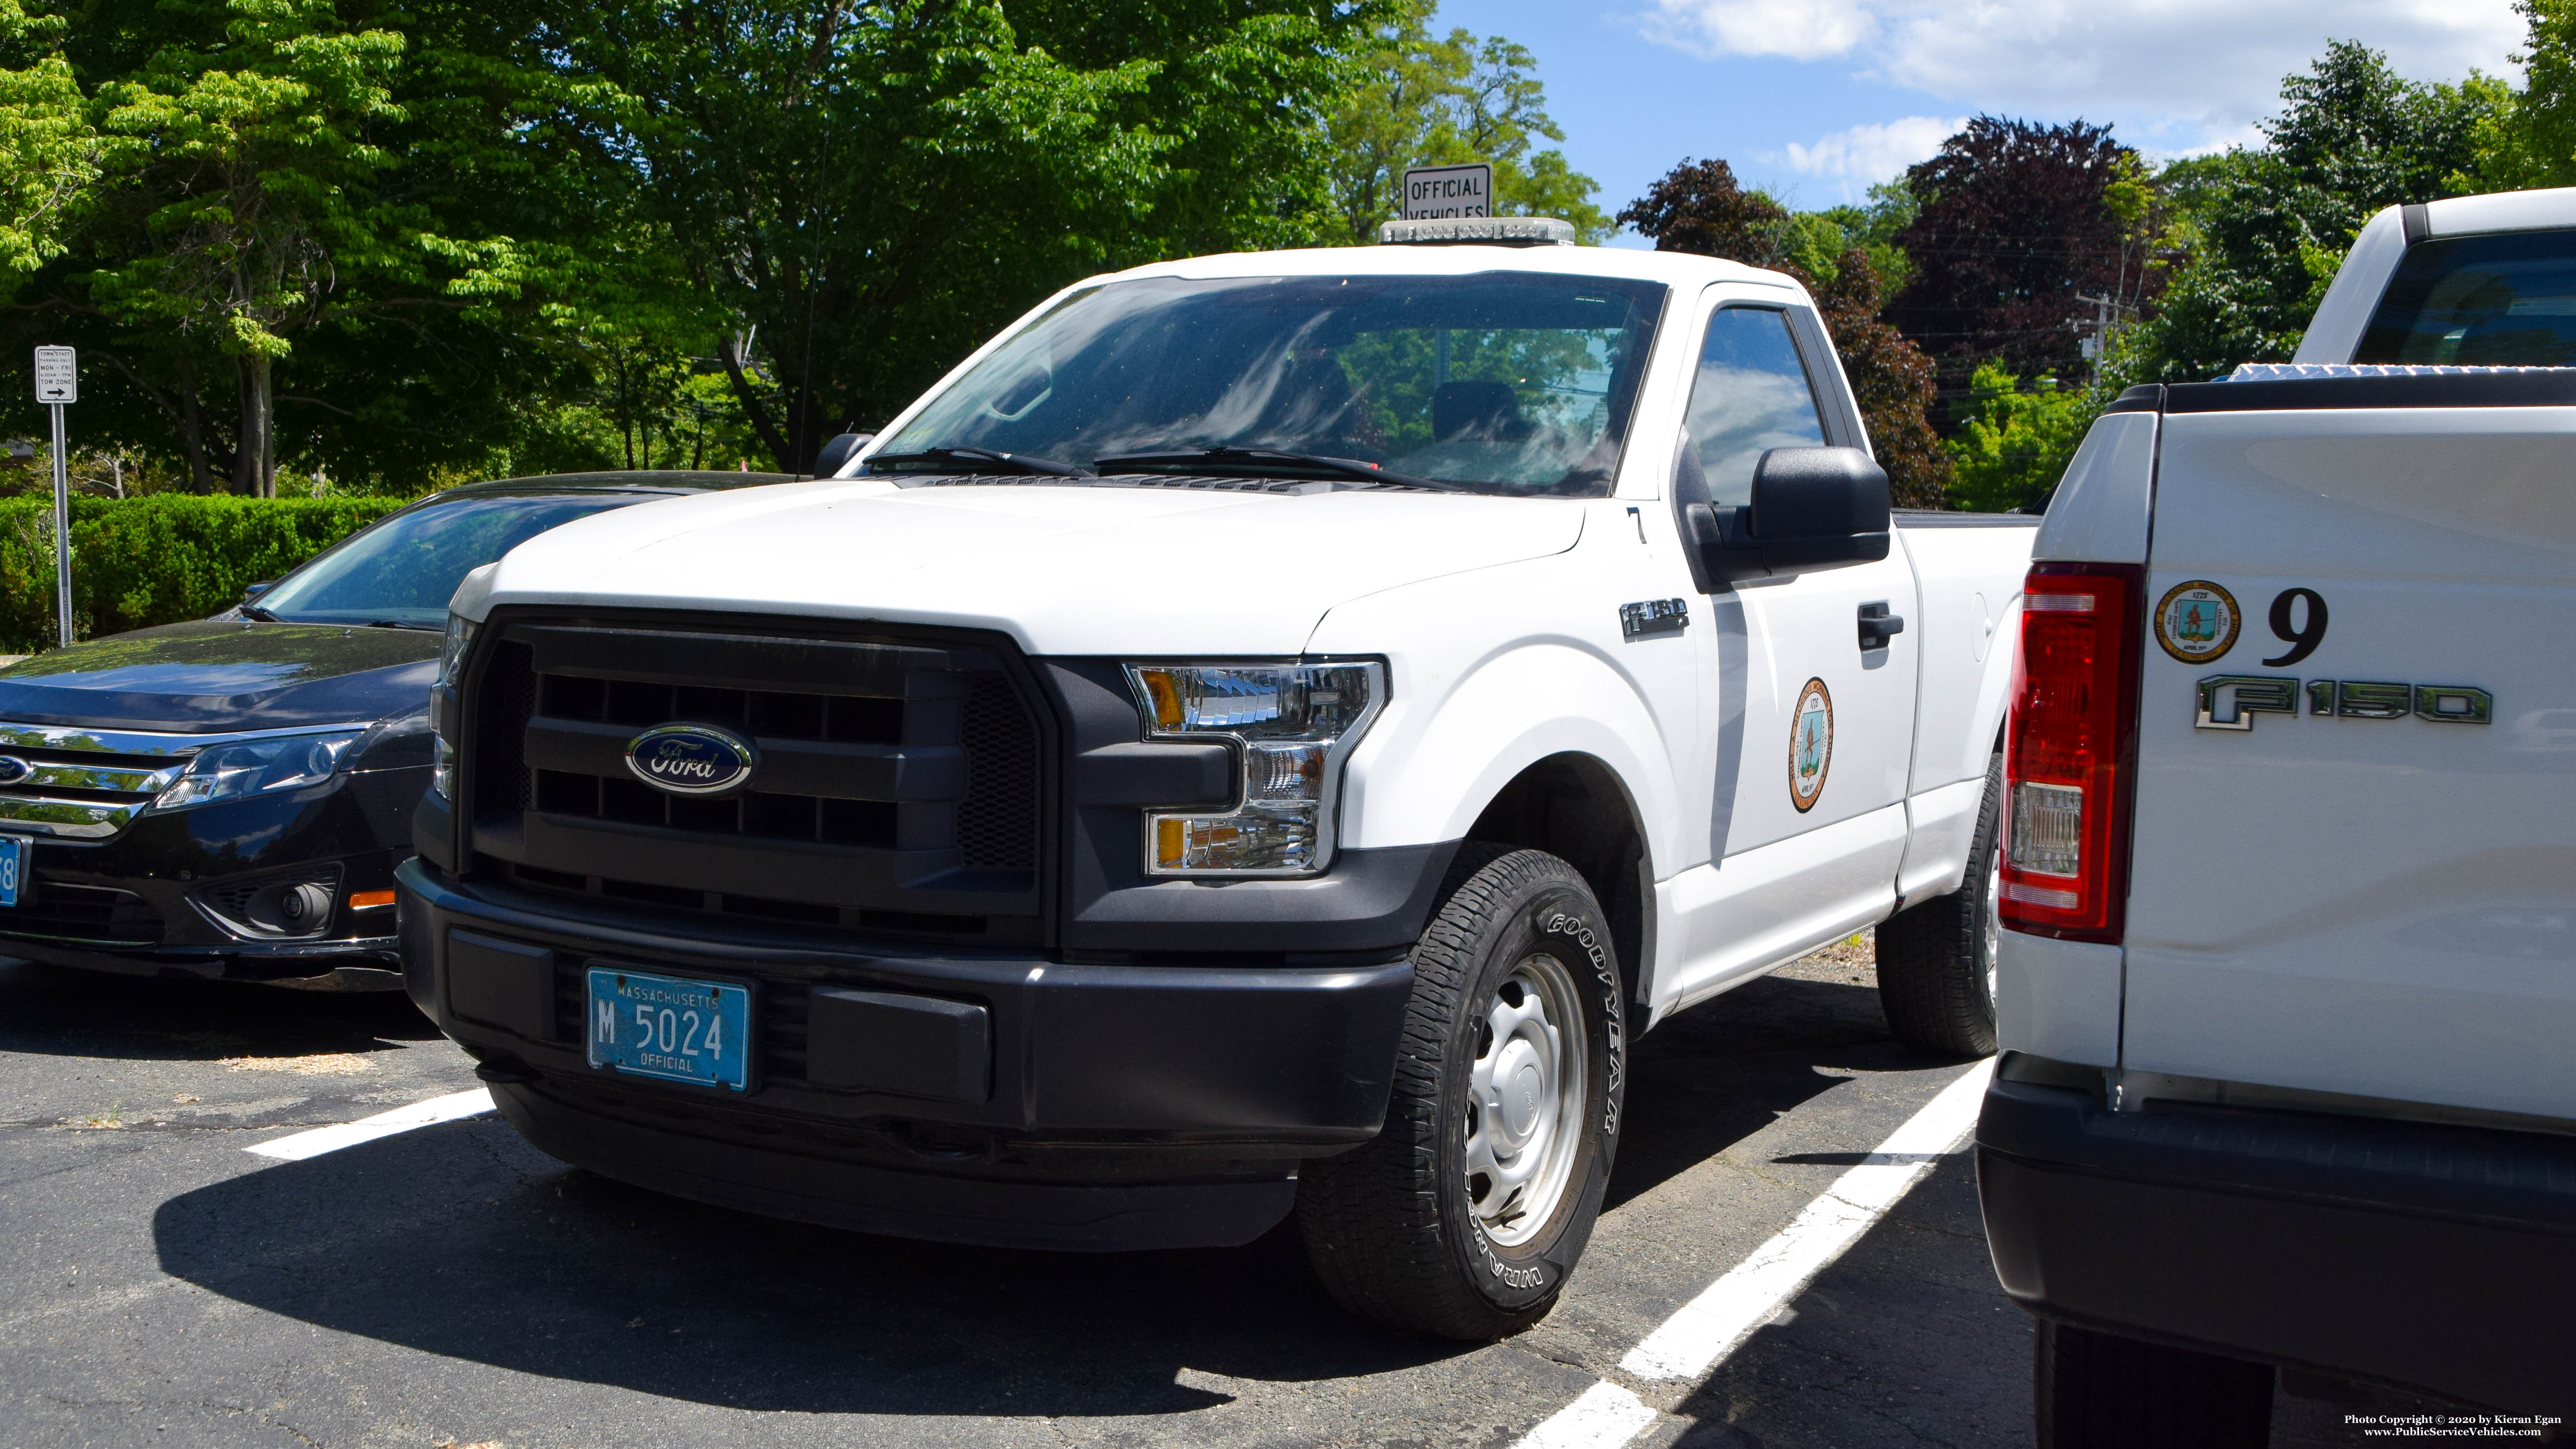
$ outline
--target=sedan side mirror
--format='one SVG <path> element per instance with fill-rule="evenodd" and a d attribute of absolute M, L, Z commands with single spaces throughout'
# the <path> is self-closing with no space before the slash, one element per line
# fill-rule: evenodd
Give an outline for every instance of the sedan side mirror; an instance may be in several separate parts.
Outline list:
<path fill-rule="evenodd" d="M 831 438 L 819 450 L 811 476 L 817 478 L 834 477 L 850 458 L 873 439 L 874 434 L 858 433 L 844 433 Z"/>
<path fill-rule="evenodd" d="M 244 587 L 241 603 L 248 603 L 254 600 L 274 586 L 277 580 L 265 580 L 248 583 Z"/>
<path fill-rule="evenodd" d="M 1733 507 L 1693 504 L 1685 510 L 1703 581 L 1712 593 L 1755 578 L 1785 578 L 1823 569 L 1883 560 L 1890 554 L 1889 484 L 1885 473 L 1862 449 L 1845 447 L 1786 447 L 1767 450 L 1756 467 L 1750 506 Z"/>

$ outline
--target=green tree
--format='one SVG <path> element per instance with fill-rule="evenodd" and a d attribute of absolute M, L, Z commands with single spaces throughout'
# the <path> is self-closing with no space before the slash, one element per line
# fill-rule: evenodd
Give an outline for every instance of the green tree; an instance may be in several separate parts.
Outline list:
<path fill-rule="evenodd" d="M 1973 511 L 1999 512 L 2033 505 L 2059 481 L 2099 409 L 2082 390 L 2061 388 L 2053 377 L 2039 377 L 2028 389 L 1999 363 L 1987 362 L 1974 371 L 1969 402 L 1956 432 L 1942 443 L 1955 469 L 1949 495 L 1958 507 Z"/>
<path fill-rule="evenodd" d="M 382 29 L 353 30 L 341 24 L 328 0 L 230 0 L 222 42 L 201 48 L 175 45 L 158 52 L 140 76 L 103 87 L 99 95 L 108 187 L 149 199 L 137 220 L 147 245 L 87 278 L 89 291 L 112 321 L 160 326 L 204 338 L 237 369 L 236 490 L 272 497 L 277 463 L 273 428 L 275 363 L 292 351 L 295 336 L 321 323 L 342 300 L 338 278 L 388 267 L 409 270 L 396 235 L 404 219 L 371 202 L 369 184 L 396 162 L 370 135 L 373 125 L 403 118 L 388 85 L 404 49 L 401 35 Z"/>
<path fill-rule="evenodd" d="M 2465 88 L 2482 88 L 2489 94 L 2490 108 L 2480 119 L 2477 137 L 2478 158 L 2468 190 L 2494 191 L 2576 185 L 2576 0 L 2515 0 L 2526 22 L 2524 51 L 2509 58 L 2525 70 L 2526 87 L 2517 95 L 2501 82 L 2474 75 Z"/>
<path fill-rule="evenodd" d="M 62 237 L 76 205 L 98 179 L 102 144 L 69 63 L 59 50 L 59 40 L 68 27 L 60 17 L 28 15 L 20 0 L 0 0 L 0 296 L 15 290 L 25 277 L 68 250 Z"/>
<path fill-rule="evenodd" d="M 62 74 L 96 159 L 71 187 L 45 255 L 0 306 L 0 346 L 69 341 L 83 351 L 85 444 L 179 459 L 186 486 L 267 491 L 286 469 L 345 488 L 407 490 L 531 457 L 590 465 L 608 459 L 567 405 L 594 386 L 584 341 L 603 310 L 625 310 L 649 288 L 621 277 L 649 258 L 673 295 L 688 285 L 617 208 L 627 162 L 595 148 L 596 128 L 565 124 L 602 100 L 559 77 L 543 31 L 523 5 L 371 0 L 86 0 L 79 24 L 0 47 L 0 139 L 61 126 Z"/>
<path fill-rule="evenodd" d="M 1791 214 L 1793 233 L 1787 245 L 1788 256 L 1813 277 L 1828 278 L 1835 274 L 1842 251 L 1858 248 L 1866 255 L 1880 291 L 1877 307 L 1881 309 L 1910 282 L 1917 268 L 1897 240 L 1918 214 L 1921 206 L 1904 179 L 1871 187 L 1865 203 Z"/>
<path fill-rule="evenodd" d="M 1331 115 L 1332 195 L 1351 242 L 1372 242 L 1379 223 L 1400 215 L 1402 174 L 1408 167 L 1487 162 L 1494 168 L 1494 208 L 1498 214 L 1554 216 L 1574 224 L 1579 240 L 1590 245 L 1607 240 L 1615 225 L 1591 200 L 1598 188 L 1592 178 L 1573 171 L 1561 150 L 1537 147 L 1540 139 L 1562 142 L 1565 134 L 1548 115 L 1533 53 L 1499 35 L 1481 40 L 1462 27 L 1436 38 L 1430 29 L 1437 0 L 1403 0 L 1402 7 L 1373 33 L 1366 83 Z"/>
<path fill-rule="evenodd" d="M 2175 270 L 2154 311 L 2128 336 L 2107 376 L 2113 382 L 2201 381 L 2244 362 L 2288 359 L 2351 240 L 2371 215 L 2391 204 L 2426 201 L 2475 189 L 2481 136 L 2492 136 L 2505 101 L 2500 87 L 2478 76 L 2461 85 L 2412 83 L 2390 71 L 2383 55 L 2351 41 L 2335 41 L 2307 72 L 2284 80 L 2282 113 L 2264 123 L 2265 146 L 2174 163 L 2158 179 L 2177 207 L 2169 240 L 2190 259 Z"/>
<path fill-rule="evenodd" d="M 1083 275 L 1178 254 L 1306 243 L 1330 231 L 1325 121 L 1358 76 L 1352 60 L 1382 7 L 1321 0 L 1150 0 L 1111 8 L 1045 0 L 1005 7 L 996 0 L 636 0 L 600 5 L 566 2 L 547 13 L 568 73 L 623 97 L 628 113 L 598 135 L 602 150 L 633 158 L 637 211 L 683 260 L 691 285 L 721 316 L 721 367 L 763 450 L 783 468 L 805 467 L 824 436 L 881 423 L 1016 312 Z"/>

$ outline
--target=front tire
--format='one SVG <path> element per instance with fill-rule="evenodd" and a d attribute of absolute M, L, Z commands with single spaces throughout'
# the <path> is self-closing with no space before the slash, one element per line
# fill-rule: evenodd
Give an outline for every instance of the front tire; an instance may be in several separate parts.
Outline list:
<path fill-rule="evenodd" d="M 1415 979 L 1384 1129 L 1370 1145 L 1304 1168 L 1296 1211 L 1310 1258 L 1329 1293 L 1350 1312 L 1394 1327 L 1449 1338 L 1486 1341 L 1526 1328 L 1552 1308 L 1594 1228 L 1611 1166 L 1623 1097 L 1626 1063 L 1621 979 L 1604 912 L 1581 876 L 1562 860 L 1539 852 L 1471 842 L 1448 873 L 1444 903 L 1412 954 Z"/>
<path fill-rule="evenodd" d="M 1997 754 L 1990 763 L 1963 886 L 1957 891 L 1913 906 L 1881 924 L 1876 932 L 1878 993 L 1891 1033 L 1917 1051 L 1983 1057 L 1996 1051 L 1996 953 L 2000 938 L 1998 829 L 2002 786 L 2002 758 Z"/>

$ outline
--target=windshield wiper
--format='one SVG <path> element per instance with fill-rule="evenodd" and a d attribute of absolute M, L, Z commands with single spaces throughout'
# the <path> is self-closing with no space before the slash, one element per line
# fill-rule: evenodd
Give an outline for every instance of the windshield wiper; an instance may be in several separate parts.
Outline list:
<path fill-rule="evenodd" d="M 258 605 L 245 603 L 239 606 L 238 611 L 242 617 L 259 622 L 284 622 L 272 612 Z"/>
<path fill-rule="evenodd" d="M 365 627 L 374 628 L 388 628 L 417 630 L 431 632 L 441 632 L 439 626 L 401 620 L 381 619 L 369 622 Z"/>
<path fill-rule="evenodd" d="M 1470 492 L 1458 484 L 1390 471 L 1361 460 L 1273 449 L 1222 446 L 1106 456 L 1095 459 L 1095 466 L 1106 471 L 1123 467 L 1171 467 L 1229 463 L 1294 467 L 1325 472 L 1334 476 L 1372 482 L 1414 486 L 1437 491 Z"/>
<path fill-rule="evenodd" d="M 983 465 L 960 467 L 963 472 L 1010 472 L 1043 476 L 1096 477 L 1092 469 L 1040 456 L 999 451 L 976 447 L 951 447 L 941 446 L 912 452 L 880 454 L 869 459 L 868 466 L 873 470 L 878 464 L 923 462 L 951 465 Z"/>

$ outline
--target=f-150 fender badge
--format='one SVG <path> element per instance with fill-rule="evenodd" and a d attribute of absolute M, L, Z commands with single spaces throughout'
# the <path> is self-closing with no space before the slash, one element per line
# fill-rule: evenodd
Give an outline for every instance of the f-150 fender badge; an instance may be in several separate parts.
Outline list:
<path fill-rule="evenodd" d="M 1800 814 L 1811 810 L 1820 798 L 1828 773 L 1833 740 L 1833 712 L 1829 689 L 1820 678 L 1811 678 L 1801 691 L 1791 721 L 1788 780 L 1793 805 Z"/>
<path fill-rule="evenodd" d="M 746 785 L 758 763 L 758 755 L 750 743 L 723 729 L 700 724 L 673 723 L 647 730 L 629 742 L 625 761 L 636 778 L 665 791 L 690 796 L 719 796 Z"/>
<path fill-rule="evenodd" d="M 2241 615 L 2233 596 L 2222 586 L 2209 580 L 2190 580 L 2175 586 L 2162 596 L 2153 615 L 2156 639 L 2168 655 L 2186 664 L 2216 661 L 2231 649 L 2241 628 Z"/>
<path fill-rule="evenodd" d="M 2374 681 L 2306 680 L 2283 676 L 2213 675 L 2197 681 L 2195 729 L 2250 731 L 2258 714 L 2298 717 L 2301 693 L 2306 694 L 2310 716 L 2370 720 L 2393 720 L 2412 716 L 2429 722 L 2491 724 L 2494 698 L 2487 690 L 2464 685 L 2419 685 Z"/>
<path fill-rule="evenodd" d="M 1679 598 L 1624 603 L 1619 607 L 1619 615 L 1623 636 L 1628 639 L 1680 633 L 1688 627 L 1687 601 Z"/>

